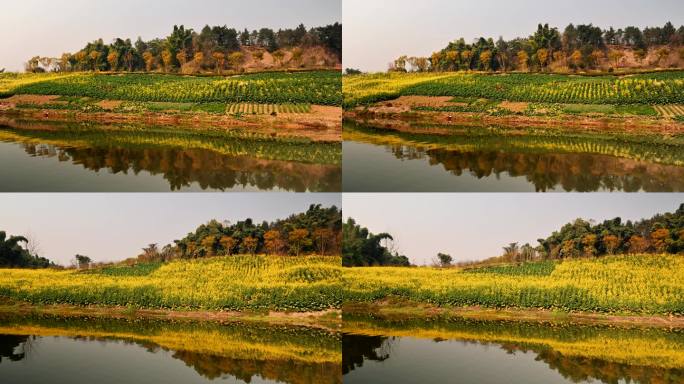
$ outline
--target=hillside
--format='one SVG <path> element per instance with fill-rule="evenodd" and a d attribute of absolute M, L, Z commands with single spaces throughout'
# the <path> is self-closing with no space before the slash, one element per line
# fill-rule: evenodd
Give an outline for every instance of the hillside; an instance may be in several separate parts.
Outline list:
<path fill-rule="evenodd" d="M 425 71 L 440 72 L 466 70 L 534 72 L 631 72 L 638 70 L 669 68 L 682 68 L 684 64 L 684 25 L 677 28 L 668 21 L 664 26 L 642 28 L 631 26 L 615 30 L 612 26 L 606 29 L 590 24 L 567 25 L 562 31 L 548 24 L 539 24 L 535 32 L 527 37 L 520 37 L 509 40 L 480 37 L 469 43 L 463 38 L 453 40 L 442 49 L 433 53 L 428 57 L 415 57 L 401 56 L 390 63 L 389 72 Z"/>
<path fill-rule="evenodd" d="M 292 29 L 288 28 L 275 31 L 269 28 L 239 31 L 227 26 L 205 26 L 199 31 L 176 25 L 168 36 L 145 41 L 139 38 L 134 43 L 130 39 L 116 38 L 110 44 L 98 39 L 88 43 L 80 50 L 74 53 L 63 53 L 59 58 L 36 56 L 26 62 L 26 72 L 80 72 L 84 71 L 105 72 L 157 72 L 190 74 L 211 73 L 220 75 L 226 73 L 231 74 L 269 70 L 306 69 L 326 69 L 341 68 L 342 46 L 342 24 L 334 24 L 308 29 L 302 24 Z"/>

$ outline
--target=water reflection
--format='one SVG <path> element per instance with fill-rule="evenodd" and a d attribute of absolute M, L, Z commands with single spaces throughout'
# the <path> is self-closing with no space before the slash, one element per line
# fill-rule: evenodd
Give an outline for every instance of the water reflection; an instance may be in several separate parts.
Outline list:
<path fill-rule="evenodd" d="M 262 324 L 230 323 L 225 324 L 148 321 L 139 320 L 69 319 L 54 317 L 36 317 L 24 318 L 3 316 L 0 320 L 0 377 L 19 375 L 29 382 L 44 380 L 55 382 L 87 382 L 84 377 L 97 375 L 97 370 L 111 372 L 136 366 L 141 360 L 152 362 L 146 368 L 145 377 L 131 374 L 133 382 L 143 382 L 153 378 L 155 382 L 183 382 L 191 377 L 193 381 L 226 380 L 234 382 L 274 382 L 300 384 L 338 384 L 342 382 L 340 367 L 341 355 L 339 334 L 330 331 L 292 326 L 278 326 Z M 43 366 L 60 365 L 60 370 L 47 376 Z M 196 374 L 190 376 L 188 370 L 170 362 L 174 360 L 183 362 L 182 366 L 191 368 Z M 76 378 L 72 374 L 90 366 Z M 18 366 L 12 362 L 22 362 Z"/>
<path fill-rule="evenodd" d="M 627 139 L 616 137 L 548 134 L 548 132 L 507 132 L 501 129 L 481 127 L 456 129 L 436 135 L 420 133 L 415 131 L 435 132 L 429 128 L 412 128 L 409 132 L 379 129 L 349 122 L 344 125 L 344 190 L 349 191 L 380 191 L 384 190 L 415 191 L 429 190 L 436 191 L 577 191 L 581 192 L 600 191 L 651 192 L 684 191 L 684 143 L 666 138 L 635 138 Z"/>
<path fill-rule="evenodd" d="M 118 190 L 122 179 L 126 179 L 132 191 L 153 189 L 176 191 L 186 189 L 209 190 L 273 190 L 325 192 L 341 190 L 340 144 L 303 142 L 295 140 L 279 140 L 251 135 L 245 132 L 192 131 L 157 127 L 119 126 L 114 129 L 110 126 L 79 125 L 15 122 L 14 126 L 0 126 L 0 145 L 3 153 L 4 173 L 13 172 L 11 186 L 15 190 L 27 191 L 47 188 L 51 191 L 67 190 L 75 184 L 80 184 L 98 190 Z M 36 185 L 36 180 L 55 171 L 62 171 L 66 164 L 73 165 L 68 174 L 45 185 Z"/>
<path fill-rule="evenodd" d="M 25 354 L 23 351 L 23 347 L 29 343 L 29 336 L 5 335 L 0 335 L 0 362 L 2 364 L 3 358 L 8 359 L 11 361 L 19 361 L 25 358 Z M 17 352 L 18 349 L 22 352 Z"/>
<path fill-rule="evenodd" d="M 380 321 L 362 317 L 346 316 L 345 321 L 345 333 L 343 341 L 343 369 L 346 383 L 369 381 L 384 382 L 387 374 L 395 382 L 411 382 L 418 377 L 461 382 L 500 382 L 502 377 L 508 382 L 549 382 L 658 383 L 681 383 L 684 379 L 684 332 L 664 329 L 629 329 L 600 326 L 590 326 L 462 320 L 445 322 L 397 321 Z"/>

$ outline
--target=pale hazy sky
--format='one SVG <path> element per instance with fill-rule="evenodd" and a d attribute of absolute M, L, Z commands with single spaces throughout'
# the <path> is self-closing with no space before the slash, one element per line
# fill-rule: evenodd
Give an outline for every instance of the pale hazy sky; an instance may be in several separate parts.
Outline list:
<path fill-rule="evenodd" d="M 341 21 L 341 0 L 194 0 L 70 0 L 66 1 L 44 0 L 3 0 L 0 9 L 0 68 L 5 68 L 9 71 L 23 71 L 23 63 L 34 55 L 58 57 L 63 53 L 78 51 L 89 41 L 101 38 L 108 43 L 116 37 L 136 39 L 139 35 L 145 40 L 168 36 L 174 24 L 183 24 L 199 31 L 204 25 L 227 25 L 236 29 L 270 27 L 274 29 L 297 26 L 301 22 L 308 27 L 320 26 Z"/>
<path fill-rule="evenodd" d="M 250 217 L 256 222 L 269 221 L 305 211 L 312 204 L 332 205 L 341 206 L 340 194 L 249 193 L 145 194 L 26 194 L 0 194 L 0 229 L 12 235 L 30 234 L 39 240 L 42 255 L 58 263 L 67 264 L 77 253 L 89 256 L 96 261 L 114 261 L 136 256 L 140 253 L 141 249 L 151 243 L 167 244 L 186 235 L 200 225 L 214 219 L 234 222 Z"/>
<path fill-rule="evenodd" d="M 631 25 L 642 27 L 649 26 L 661 26 L 670 21 L 677 26 L 684 24 L 684 0 L 574 0 L 570 1 L 524 0 L 509 1 L 493 0 L 343 0 L 343 37 L 344 45 L 343 64 L 345 68 L 356 68 L 366 71 L 385 71 L 389 62 L 403 54 L 414 56 L 428 56 L 433 52 L 441 49 L 450 41 L 463 37 L 469 42 L 481 36 L 496 38 L 502 36 L 507 39 L 518 37 L 526 37 L 533 33 L 538 23 L 548 23 L 562 31 L 568 23 L 583 24 L 592 23 L 603 28 L 611 26 L 620 27 Z"/>
<path fill-rule="evenodd" d="M 578 218 L 591 219 L 601 221 L 619 216 L 624 220 L 650 217 L 656 213 L 673 212 L 684 202 L 684 193 L 653 194 L 605 194 L 601 193 L 579 194 L 475 194 L 460 193 L 456 194 L 345 194 L 343 198 L 343 211 L 344 219 L 351 217 L 374 233 L 388 232 L 393 236 L 400 251 L 416 264 L 429 263 L 439 251 L 452 255 L 455 261 L 475 260 L 501 255 L 501 248 L 511 242 L 537 244 L 536 239 L 546 237 L 566 223 Z"/>

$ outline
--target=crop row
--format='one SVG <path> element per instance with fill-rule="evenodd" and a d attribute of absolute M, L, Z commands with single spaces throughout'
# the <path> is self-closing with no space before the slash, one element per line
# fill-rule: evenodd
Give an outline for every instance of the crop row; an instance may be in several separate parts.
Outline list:
<path fill-rule="evenodd" d="M 225 111 L 230 114 L 236 113 L 259 114 L 267 114 L 278 113 L 283 114 L 300 113 L 308 113 L 312 110 L 310 104 L 265 104 L 243 103 L 235 103 L 231 104 L 228 104 Z"/>

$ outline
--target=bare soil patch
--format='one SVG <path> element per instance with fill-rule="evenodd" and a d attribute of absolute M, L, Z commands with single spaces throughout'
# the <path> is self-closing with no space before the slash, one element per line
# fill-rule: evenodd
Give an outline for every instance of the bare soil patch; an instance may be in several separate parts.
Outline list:
<path fill-rule="evenodd" d="M 459 102 L 453 102 L 453 97 L 447 96 L 400 96 L 399 98 L 383 102 L 378 103 L 369 108 L 369 110 L 375 113 L 403 113 L 411 111 L 415 107 L 430 107 L 435 108 L 451 106 L 467 106 L 467 103 Z"/>
<path fill-rule="evenodd" d="M 115 100 L 102 100 L 95 104 L 103 109 L 109 111 L 116 109 L 123 103 L 121 101 Z"/>
<path fill-rule="evenodd" d="M 399 98 L 386 103 L 391 103 L 398 106 L 407 106 L 438 107 L 460 105 L 464 106 L 468 103 L 452 102 L 453 97 L 447 96 L 400 96 Z"/>
<path fill-rule="evenodd" d="M 8 98 L 0 100 L 0 104 L 10 104 L 14 106 L 18 104 L 34 104 L 38 105 L 51 104 L 66 104 L 66 102 L 56 100 L 60 96 L 52 95 L 14 95 Z"/>
<path fill-rule="evenodd" d="M 525 112 L 528 108 L 529 107 L 529 103 L 525 102 L 517 102 L 503 101 L 497 106 L 499 107 L 508 110 L 512 112 L 519 113 Z"/>

